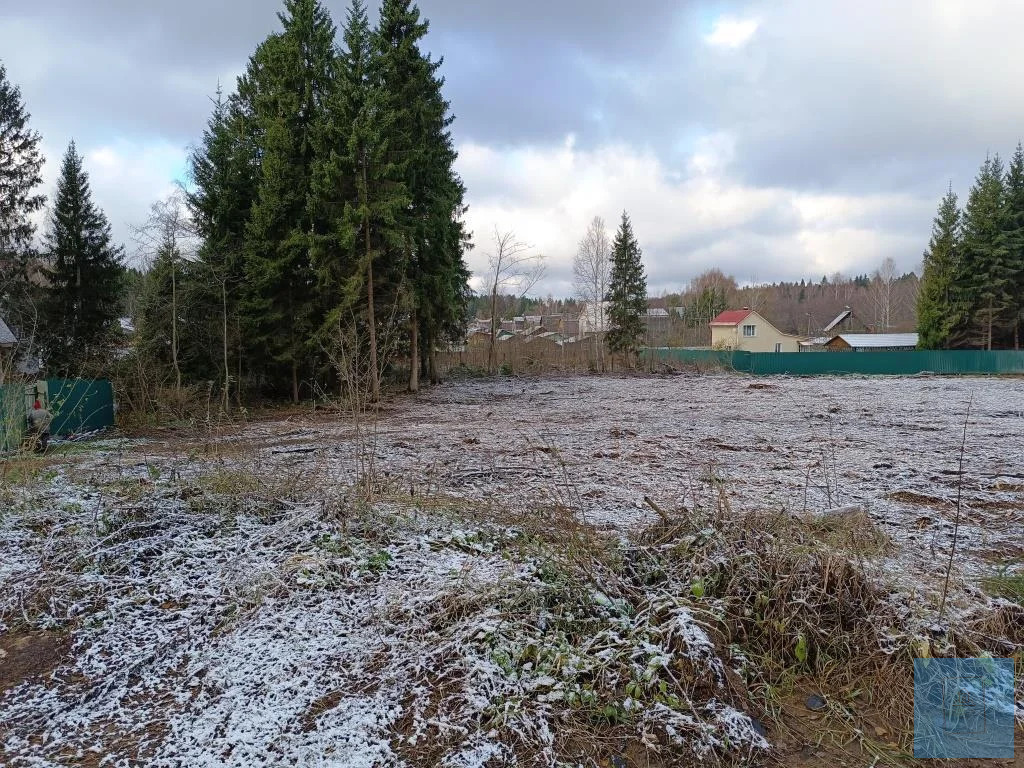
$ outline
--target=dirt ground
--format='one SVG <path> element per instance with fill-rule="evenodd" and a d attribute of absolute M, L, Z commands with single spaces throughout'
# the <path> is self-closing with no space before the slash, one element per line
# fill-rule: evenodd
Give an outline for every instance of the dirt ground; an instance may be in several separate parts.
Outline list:
<path fill-rule="evenodd" d="M 69 650 L 69 639 L 50 632 L 38 631 L 32 632 L 6 633 L 0 637 L 0 697 L 7 690 L 27 681 L 39 680 L 50 675 Z"/>
<path fill-rule="evenodd" d="M 528 508 L 540 499 L 572 497 L 590 523 L 613 526 L 638 525 L 653 519 L 644 496 L 669 509 L 690 506 L 709 489 L 700 481 L 713 475 L 736 507 L 815 513 L 848 505 L 861 505 L 898 545 L 899 576 L 909 582 L 931 583 L 936 573 L 936 553 L 949 551 L 959 494 L 962 502 L 956 567 L 975 577 L 1024 558 L 1024 387 L 1018 379 L 920 377 L 762 378 L 684 375 L 640 378 L 582 377 L 553 380 L 510 379 L 462 382 L 426 392 L 410 408 L 407 402 L 386 407 L 376 427 L 375 449 L 378 469 L 415 495 L 440 490 L 467 498 Z M 354 471 L 352 430 L 342 425 L 257 424 L 243 439 L 321 453 L 337 472 Z M 283 463 L 309 461 L 308 453 L 277 454 Z M 961 477 L 960 450 L 966 420 L 967 430 Z"/>
<path fill-rule="evenodd" d="M 885 547 L 853 547 L 881 593 L 891 593 L 908 626 L 933 627 L 954 532 L 958 538 L 946 624 L 1001 606 L 981 589 L 985 577 L 1019 574 L 1024 566 L 1024 390 L 1019 380 L 936 378 L 766 378 L 676 375 L 458 381 L 386 403 L 376 419 L 353 420 L 328 411 L 294 413 L 287 418 L 71 446 L 35 468 L 34 480 L 3 489 L 0 543 L 0 764 L 21 765 L 433 765 L 470 766 L 581 764 L 667 765 L 684 753 L 708 764 L 895 765 L 909 735 L 885 731 L 844 749 L 822 741 L 820 716 L 804 707 L 805 692 L 782 697 L 789 728 L 759 736 L 748 699 L 733 694 L 740 655 L 718 646 L 716 609 L 692 598 L 689 582 L 641 596 L 627 612 L 601 581 L 579 585 L 538 548 L 546 525 L 576 535 L 574 525 L 615 538 L 702 510 L 815 517 L 828 510 L 856 507 L 867 527 L 884 533 Z M 616 699 L 601 728 L 571 719 L 562 703 L 594 697 L 599 681 Z M 683 706 L 657 692 L 657 680 L 673 681 L 683 668 L 704 697 Z M 892 644 L 918 641 L 893 629 Z M 640 679 L 650 689 L 622 697 Z M 584 613 L 586 631 L 571 629 Z"/>

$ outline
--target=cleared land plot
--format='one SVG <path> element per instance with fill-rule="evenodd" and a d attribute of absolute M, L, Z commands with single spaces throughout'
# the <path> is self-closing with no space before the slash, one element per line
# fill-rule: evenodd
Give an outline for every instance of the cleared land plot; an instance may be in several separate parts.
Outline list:
<path fill-rule="evenodd" d="M 0 491 L 0 757 L 9 764 L 424 765 L 589 764 L 666 765 L 704 762 L 814 764 L 848 756 L 898 765 L 906 756 L 907 659 L 920 651 L 1018 653 L 1024 640 L 1024 609 L 997 593 L 1013 596 L 1024 554 L 1024 401 L 1019 380 L 921 378 L 759 379 L 725 376 L 462 381 L 386 406 L 378 420 L 360 425 L 326 414 L 151 440 L 100 442 L 50 462 L 11 463 Z M 947 617 L 940 627 L 937 613 L 958 495 L 961 499 L 960 545 Z M 861 696 L 864 680 L 884 679 L 892 695 Z M 958 470 L 965 413 L 972 397 L 963 470 Z M 862 510 L 834 520 L 818 513 L 852 504 Z M 826 703 L 821 712 L 804 706 L 818 692 Z"/>

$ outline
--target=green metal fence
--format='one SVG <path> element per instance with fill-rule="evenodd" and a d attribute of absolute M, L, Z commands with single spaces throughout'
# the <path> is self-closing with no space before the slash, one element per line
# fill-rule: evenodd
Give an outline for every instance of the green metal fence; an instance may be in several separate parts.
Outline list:
<path fill-rule="evenodd" d="M 54 415 L 50 432 L 55 435 L 68 435 L 114 426 L 114 405 L 112 384 L 109 380 L 50 379 L 46 381 L 50 412 Z"/>
<path fill-rule="evenodd" d="M 670 364 L 678 364 L 700 370 L 722 369 L 731 370 L 736 369 L 736 353 L 730 350 L 675 348 L 649 348 L 644 350 L 642 354 L 649 359 L 652 355 L 655 361 Z M 742 366 L 745 361 L 739 360 Z"/>
<path fill-rule="evenodd" d="M 17 450 L 25 435 L 27 427 L 27 414 L 33 400 L 46 400 L 45 405 L 52 414 L 51 435 L 65 436 L 114 426 L 114 406 L 112 383 L 106 380 L 79 380 L 51 379 L 46 381 L 32 382 L 17 381 L 0 387 L 0 451 Z"/>
<path fill-rule="evenodd" d="M 975 350 L 934 350 L 855 352 L 754 353 L 724 350 L 701 350 L 674 348 L 652 348 L 644 352 L 656 361 L 702 369 L 715 367 L 760 375 L 831 375 L 854 374 L 877 375 L 912 375 L 926 373 L 949 375 L 1024 375 L 1024 351 L 1006 350 L 991 351 Z"/>
<path fill-rule="evenodd" d="M 0 387 L 0 452 L 14 450 L 20 445 L 26 426 L 26 418 L 25 399 L 23 389 L 20 384 L 16 386 L 9 385 Z"/>

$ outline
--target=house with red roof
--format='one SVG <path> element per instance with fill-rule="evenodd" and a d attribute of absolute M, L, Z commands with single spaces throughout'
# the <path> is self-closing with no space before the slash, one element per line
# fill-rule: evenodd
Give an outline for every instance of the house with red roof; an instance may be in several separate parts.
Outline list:
<path fill-rule="evenodd" d="M 738 310 L 728 310 L 721 313 L 710 322 L 712 346 L 717 349 L 729 349 L 752 352 L 798 352 L 801 336 L 784 333 L 779 330 L 763 316 L 747 307 Z"/>

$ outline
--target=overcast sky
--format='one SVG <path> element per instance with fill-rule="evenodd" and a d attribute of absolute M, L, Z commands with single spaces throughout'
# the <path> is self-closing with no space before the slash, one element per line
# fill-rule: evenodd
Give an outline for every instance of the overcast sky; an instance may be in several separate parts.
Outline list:
<path fill-rule="evenodd" d="M 933 215 L 947 184 L 965 193 L 987 151 L 1009 155 L 1024 131 L 1024 48 L 1019 43 L 1024 7 L 1020 0 L 772 0 L 764 2 L 691 2 L 644 0 L 423 0 L 419 8 L 432 24 L 427 47 L 445 58 L 444 69 L 476 246 L 467 259 L 476 274 L 484 270 L 494 227 L 510 230 L 548 256 L 549 274 L 542 293 L 569 294 L 572 256 L 590 218 L 600 214 L 613 230 L 623 209 L 629 210 L 644 254 L 652 294 L 677 289 L 706 268 L 718 267 L 745 283 L 870 271 L 890 255 L 902 271 L 917 268 Z M 68 140 L 76 139 L 92 178 L 95 196 L 131 252 L 130 227 L 184 172 L 187 148 L 200 137 L 218 81 L 230 89 L 256 44 L 277 26 L 278 0 L 142 2 L 135 0 L 1 0 L 0 54 L 43 136 L 49 191 Z M 325 2 L 337 24 L 344 20 L 345 0 Z"/>

